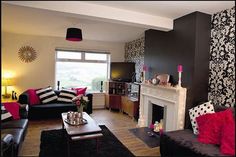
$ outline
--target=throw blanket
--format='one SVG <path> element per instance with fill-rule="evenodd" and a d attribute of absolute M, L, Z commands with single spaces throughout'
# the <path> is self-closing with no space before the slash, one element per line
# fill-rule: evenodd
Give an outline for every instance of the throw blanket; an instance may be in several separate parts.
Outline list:
<path fill-rule="evenodd" d="M 18 103 L 14 102 L 6 102 L 8 103 L 3 103 L 4 106 L 7 111 L 10 112 L 10 113 L 13 117 L 14 121 L 15 120 L 21 119 L 20 118 L 19 112 L 20 106 Z"/>

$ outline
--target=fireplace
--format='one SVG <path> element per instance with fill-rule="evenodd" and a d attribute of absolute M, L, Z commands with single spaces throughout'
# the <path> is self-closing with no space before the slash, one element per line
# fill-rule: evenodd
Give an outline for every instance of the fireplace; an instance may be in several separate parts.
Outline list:
<path fill-rule="evenodd" d="M 164 111 L 164 107 L 161 106 L 156 104 L 152 104 L 152 122 L 154 125 L 155 121 L 161 122 L 160 121 L 162 118 L 163 120 Z"/>
<path fill-rule="evenodd" d="M 185 111 L 186 99 L 186 88 L 178 87 L 172 87 L 157 85 L 157 86 L 149 84 L 141 84 L 140 97 L 140 109 L 139 107 L 140 114 L 138 122 L 138 125 L 141 127 L 149 126 L 149 125 L 152 121 L 152 105 L 157 105 L 163 107 L 164 112 L 163 113 L 163 120 L 164 128 L 163 126 L 164 131 L 170 131 L 182 129 L 184 128 Z"/>

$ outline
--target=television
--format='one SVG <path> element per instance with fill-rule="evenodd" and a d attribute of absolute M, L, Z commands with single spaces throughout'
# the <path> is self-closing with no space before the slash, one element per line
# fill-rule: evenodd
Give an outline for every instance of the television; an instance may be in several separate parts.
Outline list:
<path fill-rule="evenodd" d="M 110 73 L 110 77 L 112 81 L 131 82 L 136 80 L 132 80 L 135 78 L 135 63 L 131 62 L 111 62 L 110 71 L 111 69 Z"/>

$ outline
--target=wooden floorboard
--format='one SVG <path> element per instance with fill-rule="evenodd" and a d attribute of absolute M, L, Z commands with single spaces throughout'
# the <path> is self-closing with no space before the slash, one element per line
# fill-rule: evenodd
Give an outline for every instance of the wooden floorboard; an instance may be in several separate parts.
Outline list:
<path fill-rule="evenodd" d="M 94 110 L 92 115 L 90 116 L 100 125 L 105 125 L 135 156 L 160 156 L 159 147 L 151 148 L 150 148 L 143 142 L 139 139 L 134 136 L 130 131 L 129 133 L 129 129 L 137 127 L 137 122 L 133 120 L 128 116 L 119 112 L 111 111 L 105 109 L 103 110 Z M 61 128 L 61 123 L 62 123 L 60 119 L 54 119 L 52 120 L 29 121 L 29 125 L 27 134 L 24 142 L 23 143 L 22 148 L 20 152 L 20 156 L 38 156 L 40 148 L 40 138 L 41 132 L 42 130 L 59 129 Z"/>

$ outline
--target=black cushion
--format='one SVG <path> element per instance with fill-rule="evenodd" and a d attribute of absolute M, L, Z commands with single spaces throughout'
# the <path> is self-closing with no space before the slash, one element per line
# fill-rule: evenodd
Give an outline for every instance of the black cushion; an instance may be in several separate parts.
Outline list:
<path fill-rule="evenodd" d="M 161 148 L 160 148 L 162 157 L 163 156 L 174 156 L 174 154 L 178 156 L 184 155 L 197 156 L 226 156 L 222 154 L 221 155 L 220 150 L 218 145 L 209 144 L 205 144 L 198 142 L 197 137 L 198 136 L 194 135 L 192 130 L 186 129 L 185 130 L 181 130 L 168 132 L 164 133 L 165 134 L 161 136 Z"/>
<path fill-rule="evenodd" d="M 28 119 L 19 119 L 21 120 L 17 120 L 5 122 L 1 124 L 1 128 L 5 129 L 14 128 L 24 128 L 25 129 L 27 127 L 28 123 Z"/>

